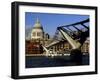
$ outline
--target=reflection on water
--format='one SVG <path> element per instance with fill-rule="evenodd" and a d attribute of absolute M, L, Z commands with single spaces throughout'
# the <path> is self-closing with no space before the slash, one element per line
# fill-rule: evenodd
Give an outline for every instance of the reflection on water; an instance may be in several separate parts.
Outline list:
<path fill-rule="evenodd" d="M 50 67 L 63 66 L 77 66 L 77 64 L 73 63 L 72 63 L 70 59 L 71 59 L 70 56 L 64 56 L 56 57 L 50 58 L 52 57 L 38 56 L 26 56 L 26 66 L 25 64 L 26 68 L 30 68 L 43 67 Z M 83 55 L 82 58 L 82 64 L 80 65 L 89 65 L 89 56 L 87 55 Z"/>

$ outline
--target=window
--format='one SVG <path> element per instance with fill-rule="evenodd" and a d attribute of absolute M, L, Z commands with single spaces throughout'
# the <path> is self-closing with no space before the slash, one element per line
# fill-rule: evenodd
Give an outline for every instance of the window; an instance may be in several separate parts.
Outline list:
<path fill-rule="evenodd" d="M 41 36 L 41 33 L 39 32 L 37 32 L 37 36 Z"/>
<path fill-rule="evenodd" d="M 37 33 L 33 32 L 33 36 L 36 36 L 36 34 Z"/>

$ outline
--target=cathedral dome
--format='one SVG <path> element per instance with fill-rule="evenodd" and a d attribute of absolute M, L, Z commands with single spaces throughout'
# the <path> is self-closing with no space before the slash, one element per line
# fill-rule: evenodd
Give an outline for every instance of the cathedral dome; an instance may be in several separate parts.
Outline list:
<path fill-rule="evenodd" d="M 31 39 L 43 39 L 44 35 L 44 33 L 43 28 L 38 18 L 37 18 L 36 22 L 33 27 L 31 34 Z"/>
<path fill-rule="evenodd" d="M 43 28 L 38 18 L 37 17 L 36 23 L 34 25 L 34 29 L 43 29 Z"/>

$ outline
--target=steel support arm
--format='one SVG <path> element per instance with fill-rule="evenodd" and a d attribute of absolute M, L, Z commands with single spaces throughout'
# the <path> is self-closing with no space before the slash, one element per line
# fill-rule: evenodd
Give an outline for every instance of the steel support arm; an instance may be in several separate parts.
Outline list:
<path fill-rule="evenodd" d="M 77 41 L 72 39 L 69 35 L 69 34 L 65 32 L 61 29 L 59 29 L 59 30 L 66 40 L 71 44 L 73 50 L 74 49 L 80 48 L 81 44 Z"/>

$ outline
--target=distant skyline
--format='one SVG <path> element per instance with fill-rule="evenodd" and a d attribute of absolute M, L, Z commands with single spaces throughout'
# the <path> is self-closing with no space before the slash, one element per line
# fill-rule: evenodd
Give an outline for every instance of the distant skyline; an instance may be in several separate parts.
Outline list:
<path fill-rule="evenodd" d="M 46 33 L 51 34 L 49 35 L 54 35 L 57 27 L 59 26 L 66 25 L 74 23 L 81 21 L 82 21 L 89 18 L 89 15 L 80 15 L 76 14 L 78 15 L 72 14 L 60 14 L 46 13 L 37 13 L 29 12 L 25 12 L 25 27 L 26 29 L 31 28 L 33 27 L 35 23 L 37 18 L 41 21 L 40 22 L 42 25 L 45 32 Z"/>

